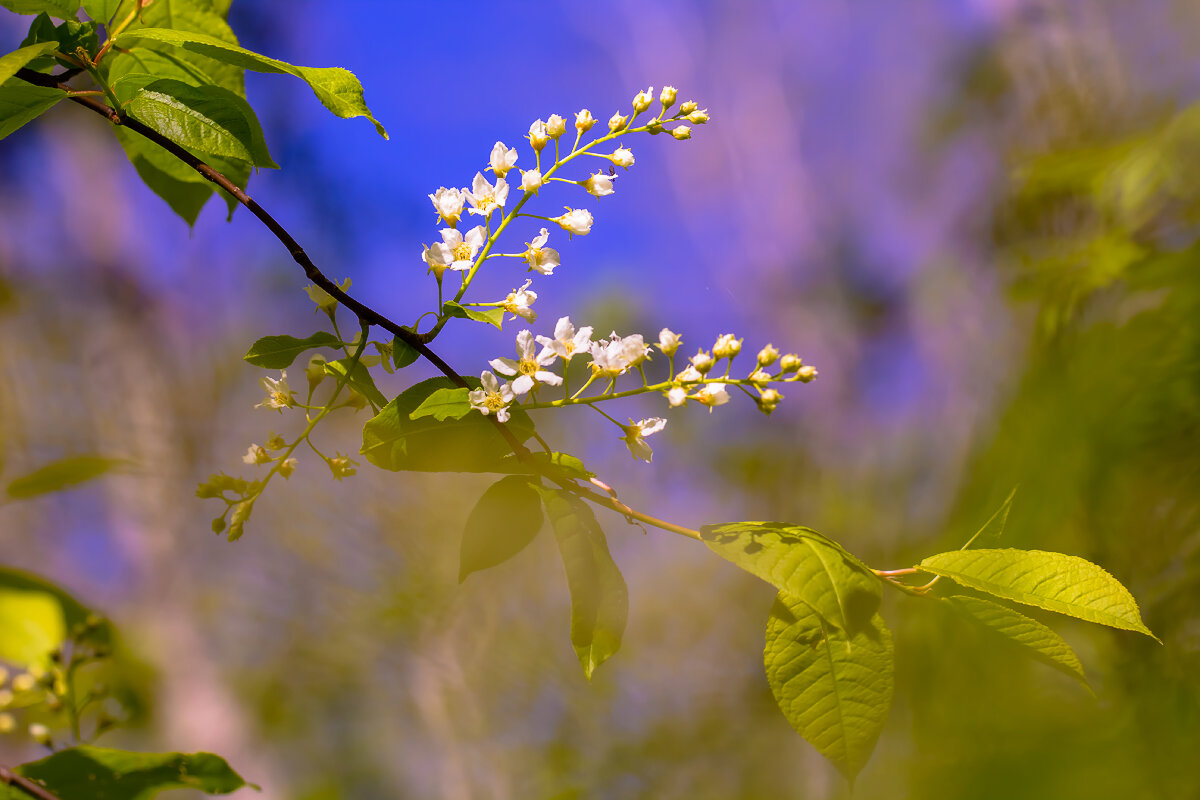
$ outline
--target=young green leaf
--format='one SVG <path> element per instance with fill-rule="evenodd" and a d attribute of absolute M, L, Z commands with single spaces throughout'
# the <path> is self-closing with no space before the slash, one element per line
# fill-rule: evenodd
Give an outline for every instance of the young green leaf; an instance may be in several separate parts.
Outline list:
<path fill-rule="evenodd" d="M 745 570 L 765 580 L 791 596 L 806 603 L 829 623 L 853 634 L 862 626 L 869 624 L 879 605 L 881 597 L 881 582 L 869 569 L 835 542 L 806 527 L 767 522 L 742 522 L 701 527 L 701 535 L 710 549 Z"/>
<path fill-rule="evenodd" d="M 1077 680 L 1086 688 L 1091 691 L 1079 659 L 1066 641 L 1049 627 L 1006 606 L 981 598 L 959 595 L 943 598 L 944 602 L 985 630 L 1020 648 L 1024 653 Z"/>
<path fill-rule="evenodd" d="M 347 384 L 362 395 L 377 408 L 381 408 L 387 404 L 387 399 L 376 386 L 367 368 L 361 362 L 352 364 L 354 368 L 350 369 L 352 361 L 351 357 L 325 363 L 325 372 L 330 375 L 339 378 L 346 374 L 349 368 L 349 374 Z"/>
<path fill-rule="evenodd" d="M 626 624 L 628 612 L 628 593 L 626 584 L 609 551 L 605 537 L 590 509 L 580 500 L 564 490 L 534 486 L 542 498 L 562 555 L 572 602 L 571 641 L 588 681 L 597 667 L 618 651 Z"/>
<path fill-rule="evenodd" d="M 0 659 L 23 666 L 44 665 L 48 662 L 48 656 L 65 641 L 66 629 L 60 605 L 52 595 L 42 591 L 10 588 L 0 585 Z"/>
<path fill-rule="evenodd" d="M 893 646 L 890 632 L 877 613 L 853 637 L 830 625 L 805 602 L 780 592 L 767 622 L 764 662 L 769 685 L 782 712 L 795 729 L 827 759 L 835 765 L 851 783 L 868 760 L 888 716 L 893 694 Z"/>
<path fill-rule="evenodd" d="M 535 538 L 543 522 L 542 504 L 538 494 L 525 476 L 507 476 L 489 487 L 469 515 L 466 525 L 460 552 L 460 584 L 471 573 L 499 565 L 519 553 Z"/>
<path fill-rule="evenodd" d="M 0 84 L 0 141 L 45 112 L 68 96 L 63 90 L 32 85 L 16 78 L 11 78 Z"/>
<path fill-rule="evenodd" d="M 57 42 L 43 42 L 26 46 L 0 57 L 0 84 L 10 79 L 20 69 L 39 57 L 53 51 L 57 48 Z"/>
<path fill-rule="evenodd" d="M 1125 587 L 1101 567 L 1078 557 L 1044 551 L 1008 549 L 985 549 L 953 551 L 930 556 L 917 565 L 919 569 L 952 579 L 962 585 L 997 596 L 1104 625 L 1143 633 L 1157 639 L 1141 620 L 1136 601 Z"/>
<path fill-rule="evenodd" d="M 419 358 L 420 354 L 417 350 L 398 336 L 393 338 L 392 348 L 393 358 L 395 369 L 401 369 L 413 363 Z"/>
<path fill-rule="evenodd" d="M 305 81 L 325 107 L 338 116 L 344 118 L 363 116 L 372 122 L 381 136 L 387 138 L 386 130 L 375 120 L 363 99 L 363 89 L 357 78 L 350 72 L 341 68 L 312 68 L 296 66 L 249 51 L 223 40 L 202 33 L 161 28 L 141 28 L 128 31 L 115 38 L 116 46 L 129 47 L 139 40 L 158 42 L 179 47 L 242 68 L 260 72 L 291 74 Z"/>
<path fill-rule="evenodd" d="M 196 86 L 177 80 L 164 78 L 152 81 L 135 93 L 124 107 L 124 111 L 164 136 L 194 152 L 244 161 L 257 167 L 278 168 L 268 152 L 261 126 L 252 108 L 233 92 L 213 85 Z"/>
<path fill-rule="evenodd" d="M 502 459 L 511 452 L 509 445 L 496 429 L 492 419 L 476 412 L 457 420 L 436 421 L 432 416 L 412 420 L 409 415 L 438 389 L 456 386 L 446 377 L 427 379 L 414 385 L 395 398 L 364 426 L 361 452 L 369 462 L 383 469 L 394 471 L 509 472 Z M 534 427 L 529 415 L 519 408 L 513 407 L 506 427 L 521 443 L 533 435 Z M 464 377 L 470 388 L 477 389 L 481 386 L 478 378 Z"/>
<path fill-rule="evenodd" d="M 572 455 L 558 452 L 532 451 L 526 458 L 520 459 L 514 454 L 507 455 L 497 471 L 515 474 L 539 474 L 537 467 L 543 467 L 556 470 L 564 476 L 578 480 L 590 480 L 596 474 L 588 470 L 580 459 Z"/>
<path fill-rule="evenodd" d="M 443 304 L 443 312 L 450 317 L 468 319 L 493 325 L 497 328 L 501 328 L 504 310 L 498 307 L 491 307 L 480 310 L 464 306 L 452 301 L 448 301 Z"/>
<path fill-rule="evenodd" d="M 341 343 L 333 334 L 323 331 L 319 331 L 304 339 L 299 339 L 286 335 L 267 336 L 257 340 L 243 358 L 250 364 L 268 369 L 284 369 L 291 365 L 299 354 L 308 350 L 320 347 L 339 348 Z"/>
<path fill-rule="evenodd" d="M 462 387 L 441 388 L 431 394 L 409 415 L 410 419 L 417 419 L 421 417 L 430 416 L 439 421 L 450 419 L 460 419 L 472 411 L 469 398 L 470 390 Z"/>
<path fill-rule="evenodd" d="M 64 490 L 99 477 L 125 462 L 121 460 L 92 455 L 78 455 L 68 457 L 45 465 L 10 482 L 6 491 L 9 498 L 19 500 Z"/>
<path fill-rule="evenodd" d="M 114 16 L 122 0 L 82 0 L 80 5 L 91 19 L 98 22 L 105 23 Z"/>
<path fill-rule="evenodd" d="M 53 754 L 41 760 L 21 765 L 14 770 L 23 777 L 42 783 L 49 792 L 66 800 L 73 798 L 120 798 L 124 800 L 149 800 L 167 789 L 193 789 L 209 794 L 229 794 L 247 785 L 243 778 L 231 768 L 225 760 L 210 753 L 138 753 L 84 745 L 79 745 Z"/>
<path fill-rule="evenodd" d="M 141 9 L 128 30 L 139 30 L 143 28 L 168 28 L 178 31 L 196 33 L 211 37 L 233 46 L 238 44 L 236 36 L 226 21 L 228 3 L 217 4 L 203 0 L 157 0 Z M 214 83 L 245 98 L 243 68 L 191 51 L 166 45 L 160 45 L 155 48 L 160 53 L 167 52 L 199 68 L 212 79 L 206 83 Z M 105 64 L 115 57 L 116 62 L 148 52 L 149 48 L 136 48 L 126 51 L 114 47 L 105 59 Z M 162 74 L 161 77 L 179 77 L 172 74 Z M 127 4 L 121 16 L 130 8 Z M 141 70 L 157 74 L 154 70 Z"/>
<path fill-rule="evenodd" d="M 18 14 L 27 15 L 33 15 L 44 13 L 56 18 L 64 20 L 74 18 L 79 8 L 79 0 L 0 0 L 0 6 Z"/>

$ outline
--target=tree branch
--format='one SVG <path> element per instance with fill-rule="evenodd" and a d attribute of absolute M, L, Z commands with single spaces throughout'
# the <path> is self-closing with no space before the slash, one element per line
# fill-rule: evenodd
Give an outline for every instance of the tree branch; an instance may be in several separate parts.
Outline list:
<path fill-rule="evenodd" d="M 17 774 L 5 766 L 0 765 L 0 783 L 11 786 L 38 800 L 59 800 L 61 799 L 41 785 Z"/>

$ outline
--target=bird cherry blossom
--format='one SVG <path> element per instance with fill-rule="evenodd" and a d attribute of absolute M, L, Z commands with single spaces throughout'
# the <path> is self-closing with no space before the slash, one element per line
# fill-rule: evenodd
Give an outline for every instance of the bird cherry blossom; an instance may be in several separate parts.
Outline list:
<path fill-rule="evenodd" d="M 538 236 L 534 238 L 532 242 L 527 243 L 527 249 L 523 256 L 530 269 L 545 275 L 551 275 L 554 269 L 560 265 L 560 255 L 558 251 L 552 248 L 545 247 L 548 240 L 548 232 L 546 228 L 542 228 Z"/>
<path fill-rule="evenodd" d="M 513 168 L 518 157 L 517 151 L 506 147 L 502 142 L 497 141 L 494 146 L 490 154 L 489 165 L 486 169 L 491 169 L 498 178 L 503 178 L 509 170 Z"/>
<path fill-rule="evenodd" d="M 508 421 L 510 413 L 508 406 L 513 403 L 515 397 L 511 387 L 508 383 L 501 383 L 491 371 L 482 371 L 481 376 L 482 389 L 469 392 L 468 398 L 472 409 L 480 411 L 485 416 L 495 414 L 498 421 L 503 423 Z"/>
<path fill-rule="evenodd" d="M 443 241 L 425 248 L 421 257 L 439 277 L 447 269 L 454 271 L 466 271 L 472 266 L 476 255 L 486 239 L 486 232 L 484 226 L 475 226 L 464 235 L 456 229 L 448 228 L 439 230 Z"/>
<path fill-rule="evenodd" d="M 265 399 L 254 408 L 263 407 L 278 410 L 282 413 L 282 409 L 294 406 L 295 402 L 294 392 L 288 384 L 286 370 L 283 370 L 279 379 L 274 379 L 265 376 L 260 379 L 260 384 L 266 393 Z"/>
<path fill-rule="evenodd" d="M 566 361 L 570 361 L 572 357 L 578 353 L 586 353 L 590 351 L 591 339 L 593 331 L 593 326 L 586 326 L 576 331 L 568 316 L 564 316 L 558 320 L 555 327 L 553 339 L 545 336 L 537 336 L 535 340 L 544 347 L 543 356 L 548 352 Z"/>
<path fill-rule="evenodd" d="M 629 425 L 620 425 L 625 434 L 622 438 L 626 443 L 633 457 L 651 463 L 653 453 L 651 448 L 645 441 L 645 437 L 662 430 L 666 424 L 666 419 L 655 417 L 644 419 L 636 423 L 629 417 Z"/>
<path fill-rule="evenodd" d="M 450 226 L 455 226 L 461 215 L 468 193 L 464 190 L 453 188 L 440 187 L 437 192 L 429 196 L 439 216 Z"/>
<path fill-rule="evenodd" d="M 613 177 L 603 172 L 598 172 L 593 174 L 586 180 L 581 182 L 587 192 L 598 198 L 605 196 L 610 195 L 614 192 L 613 183 Z"/>
<path fill-rule="evenodd" d="M 466 198 L 472 207 L 469 213 L 488 216 L 492 211 L 505 205 L 509 189 L 508 185 L 504 178 L 498 178 L 494 186 L 488 182 L 481 172 L 477 172 L 472 185 L 472 190 L 468 193 Z"/>
<path fill-rule="evenodd" d="M 517 376 L 511 381 L 512 391 L 518 397 L 531 391 L 538 382 L 552 386 L 562 385 L 563 378 L 542 368 L 553 363 L 557 357 L 554 352 L 543 349 L 542 354 L 535 354 L 535 341 L 531 331 L 523 330 L 515 337 L 519 359 L 515 360 L 503 357 L 491 360 L 489 364 L 496 372 L 508 376 Z"/>
<path fill-rule="evenodd" d="M 537 293 L 527 289 L 533 281 L 527 279 L 521 288 L 513 290 L 501 304 L 505 311 L 513 314 L 512 319 L 520 317 L 531 323 L 537 319 L 537 314 L 530 306 L 537 300 Z"/>
<path fill-rule="evenodd" d="M 589 233 L 594 220 L 592 215 L 587 209 L 573 209 L 568 206 L 565 213 L 550 220 L 557 223 L 571 235 L 585 235 Z"/>

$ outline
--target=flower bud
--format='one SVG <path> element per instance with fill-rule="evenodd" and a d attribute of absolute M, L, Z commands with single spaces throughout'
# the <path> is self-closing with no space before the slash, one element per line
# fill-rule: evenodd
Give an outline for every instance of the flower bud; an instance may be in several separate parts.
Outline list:
<path fill-rule="evenodd" d="M 748 380 L 756 386 L 761 388 L 767 386 L 773 377 L 763 369 L 757 369 L 748 376 Z"/>
<path fill-rule="evenodd" d="M 634 157 L 631 151 L 627 148 L 622 147 L 617 149 L 609 158 L 615 165 L 627 169 L 634 164 Z"/>
<path fill-rule="evenodd" d="M 283 478 L 288 479 L 294 471 L 298 463 L 297 459 L 293 457 L 294 458 L 288 458 L 280 462 L 278 469 L 278 472 Z"/>
<path fill-rule="evenodd" d="M 770 388 L 762 390 L 758 399 L 758 408 L 765 414 L 769 415 L 776 408 L 783 397 L 777 390 Z"/>
<path fill-rule="evenodd" d="M 653 87 L 649 87 L 646 91 L 639 92 L 633 100 L 633 107 L 635 114 L 639 114 L 648 109 L 653 102 Z"/>
<path fill-rule="evenodd" d="M 609 120 L 608 125 L 610 132 L 615 133 L 625 129 L 627 127 L 629 119 L 627 116 L 622 116 L 618 110 Z"/>
<path fill-rule="evenodd" d="M 679 114 L 685 115 L 690 114 L 698 108 L 698 105 L 696 101 L 686 101 L 680 105 Z"/>
<path fill-rule="evenodd" d="M 764 367 L 769 366 L 779 359 L 780 353 L 772 344 L 768 344 L 757 354 L 757 362 L 760 367 Z"/>
<path fill-rule="evenodd" d="M 687 119 L 694 124 L 706 124 L 710 119 L 706 108 L 702 110 L 694 110 L 687 114 Z"/>
<path fill-rule="evenodd" d="M 552 219 L 571 234 L 585 235 L 589 232 L 594 221 L 590 212 L 585 209 L 572 209 L 568 206 L 566 213 Z"/>
<path fill-rule="evenodd" d="M 220 534 L 225 530 L 227 522 L 223 516 L 214 518 L 211 522 L 211 529 L 214 534 Z"/>
<path fill-rule="evenodd" d="M 489 159 L 489 168 L 494 172 L 497 177 L 504 177 L 510 169 L 512 169 L 518 157 L 516 150 L 508 148 L 501 142 L 497 141 L 494 146 Z"/>
<path fill-rule="evenodd" d="M 50 746 L 52 742 L 50 731 L 46 725 L 39 723 L 31 723 L 28 728 L 29 736 L 36 742 L 44 746 Z"/>
<path fill-rule="evenodd" d="M 677 96 L 677 91 L 675 87 L 671 86 L 664 86 L 660 94 L 660 98 L 659 98 L 664 110 L 668 109 L 670 107 L 675 103 Z"/>
<path fill-rule="evenodd" d="M 260 465 L 271 462 L 273 459 L 263 446 L 256 444 L 251 444 L 248 449 L 247 453 L 243 456 L 243 462 L 252 465 Z"/>
<path fill-rule="evenodd" d="M 740 352 L 742 343 L 742 339 L 736 339 L 733 334 L 721 334 L 714 346 L 713 351 L 713 355 L 716 359 L 731 358 L 737 356 Z"/>
<path fill-rule="evenodd" d="M 344 401 L 345 405 L 356 410 L 360 410 L 367 406 L 368 402 L 365 396 L 352 387 L 348 387 L 347 399 Z"/>
<path fill-rule="evenodd" d="M 689 126 L 684 125 L 680 125 L 673 128 L 671 131 L 672 136 L 677 140 L 686 140 L 691 138 L 691 130 Z"/>
<path fill-rule="evenodd" d="M 540 119 L 532 123 L 529 130 L 528 140 L 535 151 L 539 152 L 544 148 L 548 141 L 548 136 L 545 123 Z"/>
<path fill-rule="evenodd" d="M 612 176 L 602 172 L 591 175 L 586 181 L 581 182 L 587 192 L 598 198 L 612 194 L 614 190 Z"/>
<path fill-rule="evenodd" d="M 690 358 L 691 365 L 702 375 L 710 371 L 714 365 L 715 361 L 712 355 L 700 349 L 696 355 Z"/>
<path fill-rule="evenodd" d="M 287 441 L 281 436 L 272 431 L 269 435 L 266 441 L 266 448 L 269 450 L 279 450 L 287 447 Z"/>
<path fill-rule="evenodd" d="M 780 364 L 781 374 L 789 374 L 797 371 L 804 365 L 802 360 L 797 354 L 787 354 L 782 357 Z"/>
<path fill-rule="evenodd" d="M 661 122 L 657 120 L 653 120 L 647 123 L 647 132 L 652 135 L 658 135 L 664 132 L 665 129 Z"/>
<path fill-rule="evenodd" d="M 664 327 L 660 332 L 658 346 L 663 353 L 668 356 L 673 356 L 678 349 L 681 343 L 681 337 L 669 329 Z"/>
<path fill-rule="evenodd" d="M 585 133 L 593 127 L 596 121 L 588 109 L 584 109 L 576 113 L 575 126 L 580 133 Z"/>
<path fill-rule="evenodd" d="M 326 377 L 325 367 L 326 359 L 324 355 L 318 354 L 314 354 L 310 359 L 305 369 L 306 376 L 309 384 L 310 390 L 315 390 Z"/>
<path fill-rule="evenodd" d="M 521 187 L 523 192 L 537 194 L 537 192 L 545 182 L 540 171 L 536 169 L 521 171 L 522 176 Z"/>
<path fill-rule="evenodd" d="M 559 139 L 565 132 L 566 128 L 564 118 L 557 114 L 553 114 L 546 120 L 545 127 L 547 136 L 552 139 Z"/>
<path fill-rule="evenodd" d="M 810 365 L 805 365 L 800 368 L 797 373 L 797 377 L 801 382 L 808 383 L 815 379 L 819 374 L 817 370 Z"/>
<path fill-rule="evenodd" d="M 681 387 L 674 387 L 667 392 L 667 399 L 671 407 L 677 407 L 685 405 L 687 400 L 687 393 L 685 389 Z"/>

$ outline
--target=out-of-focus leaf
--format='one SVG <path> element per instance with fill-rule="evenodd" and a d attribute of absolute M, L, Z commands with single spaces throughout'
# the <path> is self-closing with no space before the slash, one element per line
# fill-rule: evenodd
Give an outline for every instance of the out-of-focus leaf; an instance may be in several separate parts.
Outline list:
<path fill-rule="evenodd" d="M 17 478 L 9 483 L 6 492 L 10 499 L 26 499 L 45 494 L 64 490 L 73 486 L 99 477 L 125 462 L 121 460 L 92 455 L 78 455 L 65 458 L 43 466 L 28 474 Z"/>
<path fill-rule="evenodd" d="M 42 13 L 64 20 L 73 18 L 77 12 L 80 4 L 78 0 L 0 0 L 0 5 L 12 12 L 24 15 L 34 15 Z"/>
<path fill-rule="evenodd" d="M 81 745 L 57 752 L 41 760 L 21 765 L 15 770 L 22 776 L 41 783 L 61 800 L 149 800 L 167 789 L 193 789 L 209 794 L 228 794 L 247 785 L 243 778 L 234 771 L 223 758 L 210 753 L 140 753 Z"/>
<path fill-rule="evenodd" d="M 364 426 L 361 453 L 374 465 L 391 471 L 509 472 L 502 459 L 512 451 L 490 419 L 479 413 L 472 413 L 458 420 L 437 421 L 432 416 L 412 420 L 409 415 L 437 390 L 456 386 L 447 377 L 437 377 L 416 384 L 395 398 Z M 534 427 L 529 415 L 519 408 L 513 408 L 506 428 L 522 443 L 533 435 Z M 480 379 L 467 377 L 466 381 L 472 389 L 480 388 Z"/>
<path fill-rule="evenodd" d="M 1101 567 L 1078 557 L 1044 551 L 1007 549 L 954 550 L 928 557 L 918 565 L 919 569 L 949 578 L 963 585 L 997 596 L 1104 625 L 1143 633 L 1158 640 L 1142 621 L 1135 599 L 1123 585 Z"/>
<path fill-rule="evenodd" d="M 562 555 L 572 602 L 571 640 L 586 677 L 590 680 L 596 668 L 619 650 L 628 615 L 628 593 L 626 584 L 609 551 L 605 537 L 589 507 L 573 495 L 563 490 L 534 486 L 542 498 Z"/>
<path fill-rule="evenodd" d="M 852 634 L 872 620 L 881 600 L 881 582 L 865 565 L 835 542 L 806 527 L 769 522 L 742 522 L 701 527 L 701 535 L 710 549 L 745 570 L 765 580 L 790 596 L 806 603 L 829 623 Z"/>
<path fill-rule="evenodd" d="M 9 80 L 19 70 L 35 59 L 56 49 L 58 43 L 52 42 L 43 42 L 36 44 L 28 45 L 10 53 L 0 56 L 0 85 Z"/>
<path fill-rule="evenodd" d="M 543 522 L 542 504 L 538 494 L 525 476 L 510 476 L 501 479 L 487 489 L 468 517 L 461 547 L 459 581 L 463 581 L 471 573 L 499 565 L 519 553 L 535 538 Z"/>
<path fill-rule="evenodd" d="M 65 591 L 44 579 L 15 569 L 0 567 L 0 658 L 27 666 L 45 661 L 45 656 L 63 642 L 67 636 L 82 636 L 87 642 L 97 645 L 111 645 L 114 639 L 111 627 Z"/>
<path fill-rule="evenodd" d="M 966 596 L 951 596 L 943 599 L 947 604 L 986 630 L 1017 646 L 1026 654 L 1077 680 L 1090 691 L 1090 687 L 1078 658 L 1067 642 L 1053 630 L 1037 621 L 1003 605 L 981 598 Z"/>
<path fill-rule="evenodd" d="M 830 624 L 804 601 L 779 593 L 767 623 L 764 662 L 768 681 L 779 707 L 795 729 L 852 782 L 870 757 L 890 710 L 894 687 L 893 647 L 890 633 L 878 613 L 852 637 Z"/>
<path fill-rule="evenodd" d="M 976 542 L 987 545 L 998 541 L 1002 535 L 1011 509 L 1012 502 L 1016 493 L 1016 488 L 1014 488 L 1003 503 L 982 527 L 963 545 L 962 549 L 966 549 Z"/>
<path fill-rule="evenodd" d="M 45 112 L 67 97 L 66 92 L 61 89 L 36 86 L 16 78 L 11 78 L 0 84 L 0 141 Z"/>
<path fill-rule="evenodd" d="M 503 459 L 502 468 L 497 471 L 519 474 L 540 474 L 535 466 L 541 465 L 554 469 L 568 477 L 580 480 L 590 480 L 596 474 L 588 470 L 580 459 L 572 455 L 558 452 L 532 451 L 527 459 L 518 459 L 515 454 L 510 454 Z M 535 462 L 530 465 L 529 461 Z"/>
<path fill-rule="evenodd" d="M 372 122 L 381 136 L 387 138 L 386 130 L 375 120 L 363 99 L 362 86 L 353 73 L 341 68 L 313 68 L 296 66 L 255 53 L 204 33 L 180 31 L 163 28 L 141 28 L 126 32 L 116 38 L 118 46 L 129 47 L 138 42 L 152 41 L 180 47 L 241 68 L 262 72 L 291 74 L 305 81 L 325 107 L 337 116 L 344 118 L 363 116 Z"/>
<path fill-rule="evenodd" d="M 257 340 L 243 357 L 250 364 L 268 369 L 284 369 L 291 365 L 299 354 L 308 350 L 321 347 L 338 348 L 341 343 L 333 334 L 323 331 L 318 331 L 302 340 L 288 335 L 277 335 L 264 337 Z"/>

